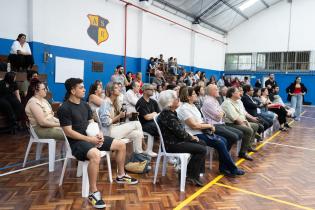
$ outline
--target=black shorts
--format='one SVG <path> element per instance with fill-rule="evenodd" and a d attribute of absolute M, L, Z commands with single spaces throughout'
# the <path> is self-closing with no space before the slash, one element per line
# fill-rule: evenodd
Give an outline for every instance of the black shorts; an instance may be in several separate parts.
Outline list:
<path fill-rule="evenodd" d="M 91 143 L 85 141 L 77 140 L 71 142 L 70 145 L 72 151 L 72 155 L 76 157 L 78 160 L 83 161 L 88 160 L 87 155 L 88 151 L 96 146 Z M 104 136 L 104 141 L 103 145 L 99 148 L 96 149 L 99 149 L 101 151 L 110 151 L 110 148 L 112 143 L 114 139 L 110 137 L 106 136 Z"/>

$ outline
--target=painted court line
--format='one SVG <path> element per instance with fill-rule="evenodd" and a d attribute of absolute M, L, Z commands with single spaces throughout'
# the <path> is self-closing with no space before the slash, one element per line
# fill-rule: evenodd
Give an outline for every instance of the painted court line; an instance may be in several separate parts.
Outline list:
<path fill-rule="evenodd" d="M 299 117 L 301 118 L 314 119 L 315 121 L 315 118 L 313 117 L 301 116 Z"/>
<path fill-rule="evenodd" d="M 268 144 L 272 144 L 281 146 L 294 148 L 299 149 L 313 151 L 315 151 L 315 149 L 308 148 L 304 147 L 296 146 L 291 145 L 283 144 L 276 143 L 268 142 Z"/>
<path fill-rule="evenodd" d="M 219 175 L 206 185 L 187 198 L 183 201 L 176 207 L 175 206 L 174 210 L 179 210 L 183 208 L 184 207 L 201 194 L 207 190 L 212 186 L 215 184 L 225 176 L 223 175 Z M 275 133 L 270 137 L 254 149 L 260 150 L 259 149 L 261 148 L 268 142 L 272 140 L 278 135 L 280 134 L 280 131 L 278 131 Z M 246 160 L 242 158 L 236 162 L 237 167 L 239 165 Z M 253 152 L 250 152 L 249 155 L 253 154 Z M 290 122 L 291 125 L 294 122 Z"/>
<path fill-rule="evenodd" d="M 234 187 L 227 185 L 219 183 L 215 183 L 215 185 L 227 188 L 233 190 L 241 192 L 246 194 L 251 195 L 262 198 L 273 201 L 287 205 L 295 207 L 301 209 L 310 210 L 314 210 L 313 208 L 307 207 L 293 203 L 281 200 L 273 197 L 260 194 L 246 190 L 240 188 Z"/>
<path fill-rule="evenodd" d="M 47 162 L 45 163 L 39 164 L 37 165 L 24 168 L 12 171 L 6 173 L 0 174 L 0 177 L 16 173 L 27 170 L 41 166 L 46 165 L 49 163 Z M 64 158 L 59 159 L 54 161 L 56 162 L 61 161 L 66 159 Z"/>

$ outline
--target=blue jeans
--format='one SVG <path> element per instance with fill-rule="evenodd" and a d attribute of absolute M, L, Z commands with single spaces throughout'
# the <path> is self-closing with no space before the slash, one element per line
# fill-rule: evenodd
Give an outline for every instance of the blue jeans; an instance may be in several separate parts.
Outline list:
<path fill-rule="evenodd" d="M 295 109 L 295 113 L 294 115 L 298 120 L 300 117 L 300 116 L 302 108 L 303 98 L 302 94 L 297 94 L 299 95 L 293 95 L 291 98 L 291 107 Z"/>
<path fill-rule="evenodd" d="M 217 137 L 212 138 L 209 136 L 205 134 L 197 134 L 196 136 L 200 139 L 206 142 L 207 146 L 213 147 L 214 148 L 218 151 L 219 157 L 219 170 L 222 171 L 226 171 L 226 170 L 232 173 L 235 173 L 237 170 L 237 168 L 232 158 L 227 149 L 227 140 L 223 137 L 216 135 L 215 136 Z"/>

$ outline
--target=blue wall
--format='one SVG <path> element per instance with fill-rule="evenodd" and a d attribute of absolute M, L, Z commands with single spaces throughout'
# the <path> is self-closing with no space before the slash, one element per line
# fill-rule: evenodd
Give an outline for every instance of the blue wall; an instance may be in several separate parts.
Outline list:
<path fill-rule="evenodd" d="M 96 80 L 102 80 L 105 85 L 109 80 L 114 71 L 115 67 L 120 64 L 123 64 L 124 58 L 123 56 L 115 55 L 84 50 L 80 50 L 76 49 L 57 46 L 49 45 L 43 43 L 37 42 L 31 42 L 30 46 L 32 50 L 35 62 L 39 68 L 39 72 L 48 75 L 48 85 L 55 101 L 62 101 L 65 93 L 65 89 L 63 83 L 55 83 L 55 56 L 84 60 L 84 80 L 85 86 L 88 91 L 90 85 Z M 143 80 L 147 81 L 146 73 L 148 64 L 148 59 L 139 58 L 127 57 L 126 62 L 127 63 L 126 70 L 134 73 L 141 71 L 143 75 Z M 11 45 L 13 40 L 0 38 L 0 55 L 8 55 L 10 50 Z M 188 71 L 195 71 L 200 70 L 206 72 L 207 76 L 214 75 L 218 78 L 220 76 L 221 72 L 215 70 L 203 69 L 187 66 L 182 66 Z M 92 72 L 92 61 L 96 61 L 103 62 L 104 66 L 104 72 Z M 44 63 L 43 56 L 44 52 L 49 52 L 54 56 L 49 59 L 47 63 Z"/>

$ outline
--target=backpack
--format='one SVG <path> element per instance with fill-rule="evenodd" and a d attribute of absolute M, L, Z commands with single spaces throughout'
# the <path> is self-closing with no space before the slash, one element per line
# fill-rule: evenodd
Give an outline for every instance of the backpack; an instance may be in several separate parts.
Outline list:
<path fill-rule="evenodd" d="M 146 173 L 150 171 L 149 164 L 150 166 L 151 157 L 145 154 L 139 153 L 141 154 L 133 153 L 132 154 L 130 159 L 128 162 L 125 166 L 125 170 L 132 173 Z"/>

